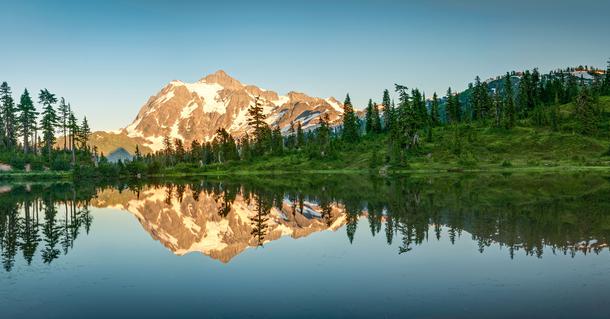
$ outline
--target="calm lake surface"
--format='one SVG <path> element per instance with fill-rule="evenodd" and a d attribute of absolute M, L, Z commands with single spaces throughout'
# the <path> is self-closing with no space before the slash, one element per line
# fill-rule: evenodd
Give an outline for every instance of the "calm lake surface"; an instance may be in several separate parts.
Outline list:
<path fill-rule="evenodd" d="M 0 187 L 0 318 L 215 317 L 258 317 L 297 318 L 328 317 L 391 318 L 403 317 L 426 318 L 520 317 L 537 318 L 609 318 L 610 310 L 610 174 L 579 174 L 408 176 L 382 179 L 363 176 L 333 175 L 187 179 L 101 185 L 36 183 L 4 184 Z"/>

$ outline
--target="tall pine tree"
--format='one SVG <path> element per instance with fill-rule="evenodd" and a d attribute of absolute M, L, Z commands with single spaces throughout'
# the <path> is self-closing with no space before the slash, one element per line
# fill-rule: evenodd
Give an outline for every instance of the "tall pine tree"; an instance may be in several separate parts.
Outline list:
<path fill-rule="evenodd" d="M 369 99 L 367 106 L 365 110 L 365 130 L 366 134 L 370 134 L 372 130 L 372 122 L 373 104 L 372 99 Z"/>
<path fill-rule="evenodd" d="M 23 138 L 23 149 L 26 154 L 30 151 L 31 141 L 32 132 L 36 129 L 36 118 L 38 114 L 34 106 L 34 104 L 27 89 L 25 89 L 20 99 L 20 103 L 18 104 L 17 109 L 19 113 L 17 118 L 19 135 Z"/>
<path fill-rule="evenodd" d="M 317 136 L 320 154 L 322 157 L 327 156 L 330 152 L 331 148 L 330 147 L 330 128 L 329 123 L 330 119 L 328 114 L 324 114 L 321 118 Z"/>
<path fill-rule="evenodd" d="M 608 65 L 606 68 L 606 73 L 604 77 L 604 94 L 606 95 L 610 95 L 610 60 L 608 60 Z"/>
<path fill-rule="evenodd" d="M 59 104 L 58 108 L 59 114 L 58 113 L 59 121 L 63 133 L 64 141 L 64 147 L 63 145 L 64 152 L 67 148 L 67 137 L 68 123 L 70 112 L 70 107 L 68 103 L 66 103 L 65 99 L 62 97 Z"/>
<path fill-rule="evenodd" d="M 504 92 L 503 107 L 504 115 L 503 113 L 505 127 L 510 129 L 515 126 L 516 122 L 516 113 L 515 109 L 513 93 L 511 77 L 509 73 L 507 72 L 504 78 Z"/>
<path fill-rule="evenodd" d="M 385 131 L 389 131 L 393 118 L 392 109 L 391 99 L 390 98 L 389 92 L 386 88 L 383 93 L 382 101 L 383 113 L 383 130 Z"/>
<path fill-rule="evenodd" d="M 42 128 L 43 140 L 46 150 L 50 160 L 52 149 L 55 142 L 55 130 L 58 124 L 58 117 L 53 106 L 57 101 L 57 100 L 54 94 L 50 93 L 47 89 L 42 89 L 39 94 L 39 103 L 43 104 L 43 109 L 41 121 L 40 126 Z"/>
<path fill-rule="evenodd" d="M 380 114 L 379 107 L 376 102 L 375 104 L 374 102 L 372 109 L 372 131 L 375 133 L 380 133 L 382 129 L 381 118 Z"/>
<path fill-rule="evenodd" d="M 576 98 L 575 103 L 575 116 L 579 123 L 580 133 L 587 135 L 593 135 L 597 132 L 598 124 L 598 116 L 594 101 L 589 88 L 584 85 L 580 90 L 580 91 Z"/>
<path fill-rule="evenodd" d="M 0 86 L 0 117 L 2 117 L 2 122 L 3 126 L 2 131 L 3 138 L 2 143 L 6 148 L 11 149 L 15 148 L 17 144 L 17 120 L 16 115 L 17 109 L 16 109 L 14 100 L 12 96 L 11 88 L 8 86 L 7 82 L 3 82 Z"/>
<path fill-rule="evenodd" d="M 77 120 L 73 112 L 70 109 L 70 114 L 68 118 L 69 141 L 69 147 L 71 151 L 72 155 L 72 163 L 75 164 L 76 162 L 76 145 L 75 143 L 80 130 Z"/>
<path fill-rule="evenodd" d="M 432 99 L 431 105 L 430 116 L 430 123 L 432 127 L 438 126 L 441 124 L 440 123 L 439 102 L 438 97 L 436 92 L 434 92 Z"/>
<path fill-rule="evenodd" d="M 255 150 L 258 154 L 262 154 L 264 152 L 266 141 L 266 137 L 270 134 L 268 126 L 265 121 L 266 117 L 263 113 L 263 109 L 261 100 L 257 95 L 254 100 L 254 104 L 249 107 L 248 112 L 248 117 L 247 122 L 250 127 L 254 129 L 255 145 Z"/>
<path fill-rule="evenodd" d="M 88 148 L 88 143 L 90 138 L 91 132 L 88 122 L 86 117 L 84 117 L 79 129 L 78 136 L 79 141 L 81 149 L 87 150 Z"/>
<path fill-rule="evenodd" d="M 302 149 L 305 145 L 305 139 L 304 134 L 301 123 L 300 121 L 297 122 L 296 139 L 296 147 L 300 149 Z"/>
<path fill-rule="evenodd" d="M 358 140 L 359 135 L 358 134 L 358 120 L 353 107 L 351 101 L 349 94 L 347 95 L 344 102 L 343 125 L 343 139 L 347 142 L 352 143 Z"/>

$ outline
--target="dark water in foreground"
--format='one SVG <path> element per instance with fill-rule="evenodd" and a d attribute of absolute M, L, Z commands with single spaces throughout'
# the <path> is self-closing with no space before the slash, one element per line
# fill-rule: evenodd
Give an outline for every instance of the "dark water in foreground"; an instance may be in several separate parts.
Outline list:
<path fill-rule="evenodd" d="M 364 176 L 288 176 L 234 180 L 208 179 L 180 180 L 118 185 L 26 184 L 0 186 L 0 318 L 213 317 L 329 317 L 396 318 L 549 317 L 608 318 L 610 314 L 610 177 L 600 173 L 571 175 L 503 175 L 411 177 L 374 179 Z"/>

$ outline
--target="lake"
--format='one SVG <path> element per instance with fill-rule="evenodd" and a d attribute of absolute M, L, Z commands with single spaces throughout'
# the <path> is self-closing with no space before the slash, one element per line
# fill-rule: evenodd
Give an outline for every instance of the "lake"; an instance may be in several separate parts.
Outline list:
<path fill-rule="evenodd" d="M 610 314 L 610 173 L 575 173 L 571 174 L 453 174 L 400 176 L 384 178 L 355 175 L 297 175 L 189 178 L 100 184 L 90 183 L 3 183 L 0 187 L 0 318 L 212 317 L 331 318 L 483 318 L 494 317 L 561 318 L 608 318 Z"/>

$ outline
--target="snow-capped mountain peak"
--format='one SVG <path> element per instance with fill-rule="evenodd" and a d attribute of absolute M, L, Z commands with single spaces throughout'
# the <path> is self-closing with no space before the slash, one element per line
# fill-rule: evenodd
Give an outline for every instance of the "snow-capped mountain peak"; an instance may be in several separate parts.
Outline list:
<path fill-rule="evenodd" d="M 138 139 L 141 145 L 155 152 L 163 148 L 163 139 L 166 135 L 173 139 L 182 139 L 187 146 L 192 140 L 211 141 L 218 128 L 224 128 L 236 137 L 241 137 L 250 129 L 247 125 L 247 111 L 257 97 L 262 104 L 269 126 L 279 126 L 282 132 L 287 132 L 291 122 L 300 122 L 305 129 L 316 127 L 322 114 L 328 114 L 331 123 L 340 121 L 344 106 L 334 98 L 321 98 L 311 97 L 303 93 L 292 91 L 284 95 L 252 85 L 245 85 L 230 76 L 225 72 L 220 70 L 193 83 L 189 83 L 178 80 L 171 81 L 143 105 L 133 122 L 119 132 L 130 138 Z"/>

